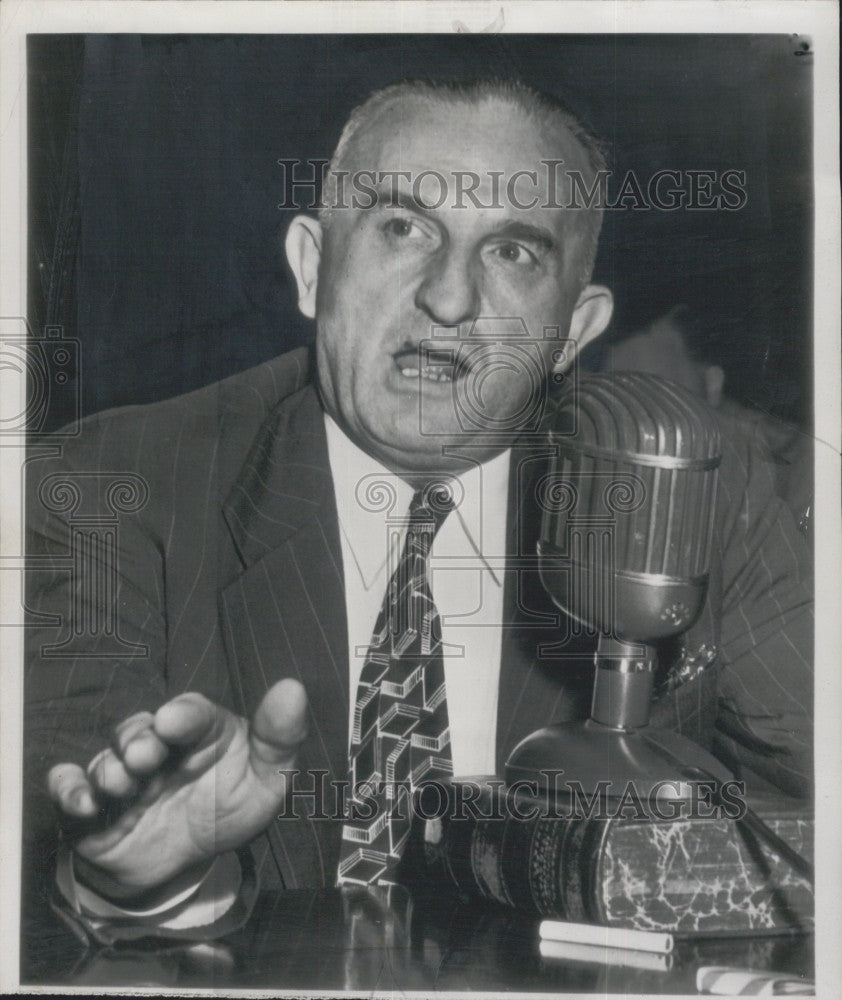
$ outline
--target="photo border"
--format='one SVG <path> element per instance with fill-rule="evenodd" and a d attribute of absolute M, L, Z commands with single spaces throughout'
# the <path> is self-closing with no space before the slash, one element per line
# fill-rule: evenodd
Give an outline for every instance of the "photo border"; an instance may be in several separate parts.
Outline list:
<path fill-rule="evenodd" d="M 816 464 L 816 859 L 821 878 L 816 884 L 816 995 L 834 998 L 842 981 L 842 908 L 842 866 L 837 838 L 842 825 L 842 767 L 839 585 L 842 548 L 840 533 L 840 286 L 838 30 L 838 5 L 817 0 L 759 0 L 755 2 L 655 0 L 636 2 L 411 3 L 395 2 L 207 2 L 203 0 L 99 3 L 70 0 L 5 0 L 0 9 L 0 120 L 3 124 L 0 169 L 0 210 L 3 228 L 0 261 L 0 316 L 26 316 L 26 82 L 25 41 L 27 33 L 124 32 L 212 34 L 500 31 L 504 33 L 794 33 L 811 37 L 814 51 L 814 189 L 815 193 L 814 378 Z M 18 970 L 21 838 L 22 630 L 13 626 L 20 613 L 22 572 L 14 572 L 22 554 L 20 478 L 21 444 L 9 437 L 0 442 L 0 514 L 3 528 L 0 546 L 0 621 L 11 624 L 0 633 L 0 707 L 2 814 L 0 856 L 3 860 L 0 938 L 3 942 L 0 984 L 5 991 L 43 992 L 43 987 L 19 987 Z M 11 405 L 23 405 L 25 387 L 21 381 Z M 3 390 L 15 391 L 7 378 Z M 89 992 L 68 988 L 61 992 Z"/>

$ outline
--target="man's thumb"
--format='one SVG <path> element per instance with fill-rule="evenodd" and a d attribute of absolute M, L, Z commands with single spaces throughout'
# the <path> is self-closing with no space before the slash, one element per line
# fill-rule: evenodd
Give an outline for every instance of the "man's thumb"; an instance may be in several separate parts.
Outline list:
<path fill-rule="evenodd" d="M 267 692 L 255 713 L 249 733 L 250 757 L 255 771 L 260 777 L 276 775 L 278 771 L 293 767 L 297 751 L 307 734 L 307 696 L 303 685 L 290 677 L 278 682 Z"/>

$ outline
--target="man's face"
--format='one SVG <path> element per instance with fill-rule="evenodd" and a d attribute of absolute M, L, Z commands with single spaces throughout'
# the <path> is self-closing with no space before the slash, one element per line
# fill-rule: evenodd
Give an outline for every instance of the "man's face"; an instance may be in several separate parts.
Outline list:
<path fill-rule="evenodd" d="M 575 278 L 582 261 L 569 259 L 576 222 L 573 212 L 547 206 L 547 169 L 540 160 L 563 157 L 565 169 L 583 167 L 583 153 L 573 140 L 550 139 L 513 107 L 492 100 L 479 105 L 424 104 L 420 99 L 386 114 L 358 139 L 348 170 L 409 174 L 383 181 L 375 208 L 335 208 L 323 235 L 315 296 L 319 387 L 327 411 L 362 448 L 395 471 L 452 471 L 502 450 L 500 431 L 517 432 L 520 418 L 534 413 L 533 400 L 550 370 L 569 365 L 570 352 L 561 359 L 559 341 L 545 338 L 545 327 L 559 327 L 559 338 L 566 338 L 579 291 Z M 472 197 L 456 190 L 455 174 L 470 171 L 480 179 Z M 509 179 L 520 170 L 538 171 L 538 184 L 523 178 L 509 198 Z M 419 348 L 432 338 L 441 341 L 441 353 L 428 354 Z M 446 457 L 448 449 L 460 451 L 462 458 Z M 535 207 L 517 207 L 535 200 Z"/>

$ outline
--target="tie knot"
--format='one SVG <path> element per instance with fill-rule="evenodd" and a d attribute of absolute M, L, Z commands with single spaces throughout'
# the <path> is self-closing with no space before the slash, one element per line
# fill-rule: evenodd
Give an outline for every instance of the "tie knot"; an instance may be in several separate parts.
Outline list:
<path fill-rule="evenodd" d="M 428 483 L 414 494 L 409 506 L 410 527 L 415 530 L 430 531 L 434 535 L 442 525 L 447 516 L 456 506 L 453 485 L 448 480 L 435 480 Z"/>

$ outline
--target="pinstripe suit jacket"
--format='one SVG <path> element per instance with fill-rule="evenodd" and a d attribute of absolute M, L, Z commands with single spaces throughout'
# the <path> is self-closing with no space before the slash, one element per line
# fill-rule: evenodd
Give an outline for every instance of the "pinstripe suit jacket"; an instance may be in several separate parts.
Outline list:
<path fill-rule="evenodd" d="M 340 541 L 322 415 L 310 378 L 308 354 L 302 349 L 199 391 L 163 403 L 110 411 L 87 420 L 79 437 L 64 444 L 58 456 L 36 448 L 29 457 L 28 518 L 29 540 L 26 756 L 27 828 L 40 861 L 53 838 L 54 821 L 42 789 L 46 770 L 61 759 L 84 763 L 108 740 L 111 728 L 131 712 L 150 710 L 180 691 L 195 690 L 240 712 L 251 713 L 269 686 L 282 676 L 297 676 L 308 689 L 312 732 L 302 750 L 301 767 L 345 776 L 348 708 L 348 656 Z M 793 793 L 803 792 L 810 775 L 811 623 L 808 595 L 799 579 L 802 539 L 747 449 L 727 435 L 719 519 L 707 606 L 693 629 L 663 658 L 691 678 L 699 665 L 707 669 L 656 701 L 654 718 L 753 768 Z M 583 656 L 562 661 L 539 653 L 542 643 L 557 642 L 563 622 L 546 598 L 534 570 L 506 573 L 503 653 L 497 726 L 498 768 L 518 740 L 540 725 L 586 713 L 592 676 L 589 642 L 569 640 L 565 649 Z M 273 824 L 253 847 L 263 883 L 291 887 L 333 884 L 339 847 L 340 823 L 303 817 Z M 545 466 L 540 450 L 515 448 L 508 523 L 508 553 L 534 555 L 537 521 L 527 502 L 530 479 Z M 116 591 L 109 597 L 103 556 L 72 572 L 73 532 L 98 530 L 104 540 L 117 527 Z M 114 484 L 128 473 L 145 494 L 114 522 Z M 116 627 L 89 614 L 116 598 Z M 67 481 L 75 485 L 70 502 L 58 487 Z"/>

